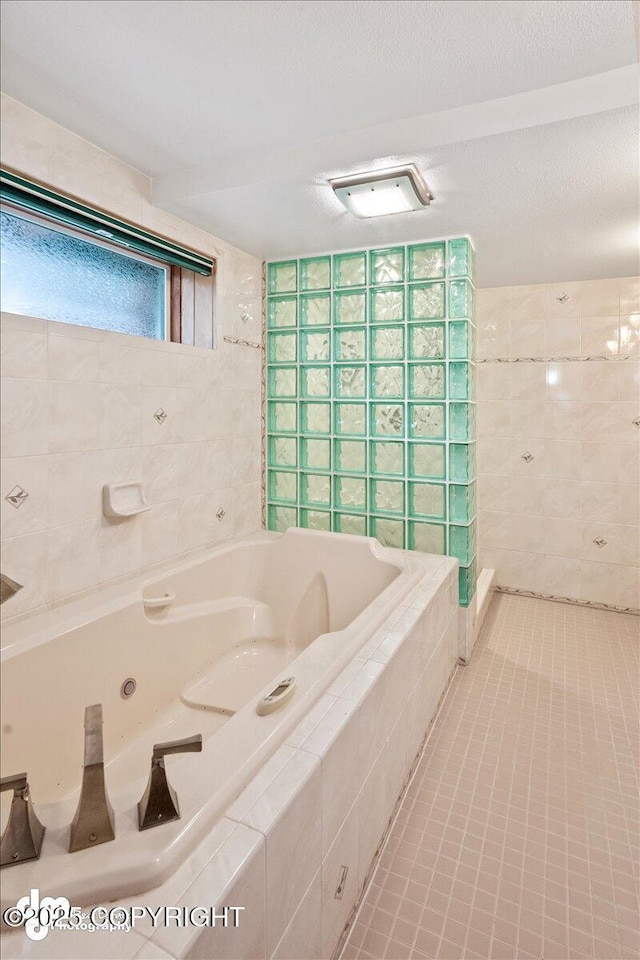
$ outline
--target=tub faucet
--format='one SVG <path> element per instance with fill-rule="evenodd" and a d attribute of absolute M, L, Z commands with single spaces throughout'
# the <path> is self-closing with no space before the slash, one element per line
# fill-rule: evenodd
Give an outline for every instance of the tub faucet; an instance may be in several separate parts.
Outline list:
<path fill-rule="evenodd" d="M 138 805 L 138 815 L 139 831 L 179 819 L 180 815 L 177 795 L 167 780 L 164 758 L 169 754 L 202 751 L 202 735 L 199 734 L 188 738 L 154 745 L 153 749 L 150 774 L 146 790 Z"/>
<path fill-rule="evenodd" d="M 13 597 L 23 586 L 10 578 L 0 573 L 0 605 Z"/>
<path fill-rule="evenodd" d="M 0 780 L 0 792 L 14 790 L 8 821 L 0 842 L 0 866 L 4 867 L 21 863 L 39 858 L 45 832 L 45 828 L 38 818 L 32 805 L 26 772 L 5 777 Z"/>
<path fill-rule="evenodd" d="M 96 704 L 85 708 L 84 728 L 85 732 L 83 777 L 80 798 L 71 827 L 69 852 L 75 852 L 115 839 L 115 833 L 113 811 L 106 792 L 104 773 L 103 738 L 102 731 L 102 704 Z"/>

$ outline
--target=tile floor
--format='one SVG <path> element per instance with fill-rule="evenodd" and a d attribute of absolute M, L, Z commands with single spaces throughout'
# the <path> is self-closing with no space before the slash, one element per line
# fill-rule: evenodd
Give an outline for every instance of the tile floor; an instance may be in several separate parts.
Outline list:
<path fill-rule="evenodd" d="M 398 960 L 498 958 L 637 960 L 640 956 L 638 906 L 639 865 L 637 768 L 638 754 L 638 649 L 640 618 L 535 599 L 496 594 L 470 664 L 459 669 L 412 780 L 343 953 L 344 960 Z"/>

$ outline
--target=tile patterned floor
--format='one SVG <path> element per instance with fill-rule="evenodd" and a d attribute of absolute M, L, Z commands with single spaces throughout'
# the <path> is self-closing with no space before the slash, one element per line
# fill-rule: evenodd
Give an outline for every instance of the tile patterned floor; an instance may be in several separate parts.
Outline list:
<path fill-rule="evenodd" d="M 638 960 L 639 819 L 638 788 L 638 648 L 640 620 L 630 616 L 534 599 L 496 595 L 470 665 L 458 671 L 408 791 L 343 954 L 344 960 L 441 960 L 586 958 Z"/>

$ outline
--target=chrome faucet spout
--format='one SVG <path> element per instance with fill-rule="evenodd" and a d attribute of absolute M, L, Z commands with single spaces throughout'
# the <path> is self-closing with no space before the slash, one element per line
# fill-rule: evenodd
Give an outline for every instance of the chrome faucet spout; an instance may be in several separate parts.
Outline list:
<path fill-rule="evenodd" d="M 0 573 L 0 604 L 2 604 L 13 597 L 19 590 L 23 588 L 23 585 Z"/>
<path fill-rule="evenodd" d="M 105 783 L 102 726 L 102 704 L 96 704 L 86 708 L 84 724 L 85 734 L 83 781 L 79 803 L 71 827 L 69 852 L 74 852 L 115 839 L 115 833 L 113 811 L 107 795 Z"/>

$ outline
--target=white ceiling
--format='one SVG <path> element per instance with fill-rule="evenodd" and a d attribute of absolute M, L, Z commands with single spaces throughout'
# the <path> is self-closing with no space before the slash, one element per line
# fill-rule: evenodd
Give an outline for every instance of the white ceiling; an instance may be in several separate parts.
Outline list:
<path fill-rule="evenodd" d="M 490 285 L 637 273 L 637 98 L 632 0 L 244 0 L 208 2 L 186 0 L 3 0 L 3 90 L 154 177 L 154 202 L 259 256 L 271 257 L 462 233 L 470 233 L 477 247 L 480 284 Z M 427 211 L 360 222 L 343 211 L 326 184 L 326 177 L 407 159 L 415 159 L 437 199 Z"/>

